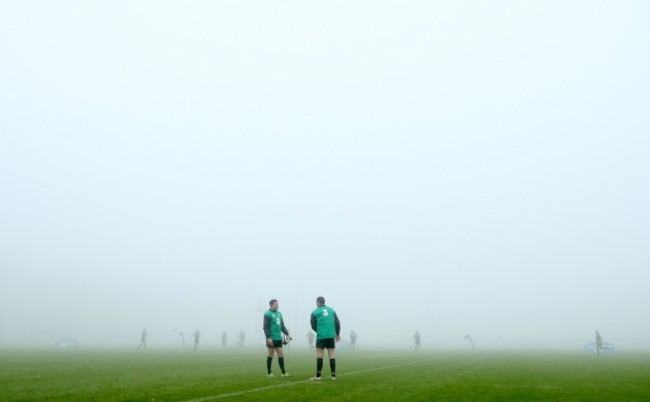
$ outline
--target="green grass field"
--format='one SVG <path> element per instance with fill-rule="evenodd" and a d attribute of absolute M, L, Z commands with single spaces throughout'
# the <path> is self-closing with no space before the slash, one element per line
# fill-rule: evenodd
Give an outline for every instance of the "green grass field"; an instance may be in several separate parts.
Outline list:
<path fill-rule="evenodd" d="M 315 357 L 312 352 L 287 350 L 286 362 L 291 378 L 266 378 L 265 351 L 225 351 L 216 349 L 196 351 L 174 351 L 78 350 L 0 350 L 0 401 L 210 401 L 214 400 L 253 401 L 529 401 L 650 401 L 650 353 L 621 353 L 601 356 L 564 352 L 523 352 L 501 351 L 481 352 L 369 351 L 341 352 L 337 355 L 338 381 L 329 381 L 329 368 L 326 361 L 323 381 L 316 383 L 308 381 L 315 368 Z M 277 359 L 273 370 L 278 374 Z"/>

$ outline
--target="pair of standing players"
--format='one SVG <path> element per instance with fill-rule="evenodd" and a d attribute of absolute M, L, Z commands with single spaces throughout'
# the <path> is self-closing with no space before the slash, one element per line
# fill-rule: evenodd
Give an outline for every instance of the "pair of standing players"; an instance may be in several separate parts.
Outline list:
<path fill-rule="evenodd" d="M 311 380 L 320 381 L 323 366 L 324 350 L 327 349 L 332 380 L 336 379 L 335 343 L 340 340 L 340 322 L 334 309 L 326 305 L 324 297 L 320 296 L 316 300 L 317 308 L 312 311 L 310 318 L 311 327 L 316 334 L 317 367 L 316 374 Z M 267 377 L 274 377 L 271 368 L 274 354 L 277 353 L 278 357 L 278 362 L 284 378 L 290 376 L 286 371 L 284 362 L 283 339 L 282 334 L 286 335 L 287 341 L 292 339 L 284 323 L 282 316 L 278 309 L 280 305 L 276 299 L 269 300 L 269 310 L 265 312 L 264 317 L 263 329 L 265 334 L 268 353 L 267 360 Z"/>

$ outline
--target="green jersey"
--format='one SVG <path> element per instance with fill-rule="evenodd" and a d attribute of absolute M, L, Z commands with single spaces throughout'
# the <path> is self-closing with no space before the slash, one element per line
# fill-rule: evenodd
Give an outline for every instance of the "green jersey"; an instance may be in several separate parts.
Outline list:
<path fill-rule="evenodd" d="M 282 315 L 278 310 L 274 311 L 269 308 L 264 315 L 263 328 L 266 339 L 270 338 L 273 340 L 282 340 L 282 333 L 289 335 L 288 331 L 285 326 Z"/>
<path fill-rule="evenodd" d="M 317 339 L 321 339 L 334 338 L 340 334 L 340 322 L 335 312 L 332 308 L 325 305 L 321 305 L 312 312 L 311 317 L 311 327 L 317 334 Z"/>

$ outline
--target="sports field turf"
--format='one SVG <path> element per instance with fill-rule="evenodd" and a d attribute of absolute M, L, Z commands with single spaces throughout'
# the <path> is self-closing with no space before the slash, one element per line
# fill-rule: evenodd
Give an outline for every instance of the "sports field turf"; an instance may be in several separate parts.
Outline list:
<path fill-rule="evenodd" d="M 5 401 L 250 401 L 580 401 L 650 401 L 650 353 L 622 353 L 599 356 L 569 352 L 524 352 L 502 351 L 481 352 L 371 351 L 340 352 L 337 356 L 338 379 L 335 383 L 329 379 L 329 369 L 326 359 L 323 382 L 317 383 L 308 381 L 315 369 L 315 356 L 309 351 L 287 350 L 286 362 L 291 378 L 266 378 L 265 350 L 227 351 L 216 349 L 174 351 L 90 350 L 6 350 L 0 350 L 0 400 Z M 277 362 L 274 358 L 274 373 L 279 374 Z"/>

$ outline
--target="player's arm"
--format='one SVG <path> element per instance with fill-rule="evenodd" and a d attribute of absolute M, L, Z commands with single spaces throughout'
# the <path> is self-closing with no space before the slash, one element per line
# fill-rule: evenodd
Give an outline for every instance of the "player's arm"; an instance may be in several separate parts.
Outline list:
<path fill-rule="evenodd" d="M 341 325 L 338 317 L 336 313 L 334 313 L 335 330 L 336 336 L 336 337 L 337 342 L 340 338 Z"/>
<path fill-rule="evenodd" d="M 263 328 L 264 333 L 267 340 L 271 338 L 270 330 L 271 318 L 270 316 L 266 315 L 264 315 Z"/>
<path fill-rule="evenodd" d="M 315 315 L 313 314 L 312 313 L 310 320 L 311 327 L 313 331 L 317 333 L 317 320 Z"/>
<path fill-rule="evenodd" d="M 288 330 L 285 325 L 283 320 L 282 319 L 281 331 L 291 340 L 292 338 L 289 333 Z"/>

